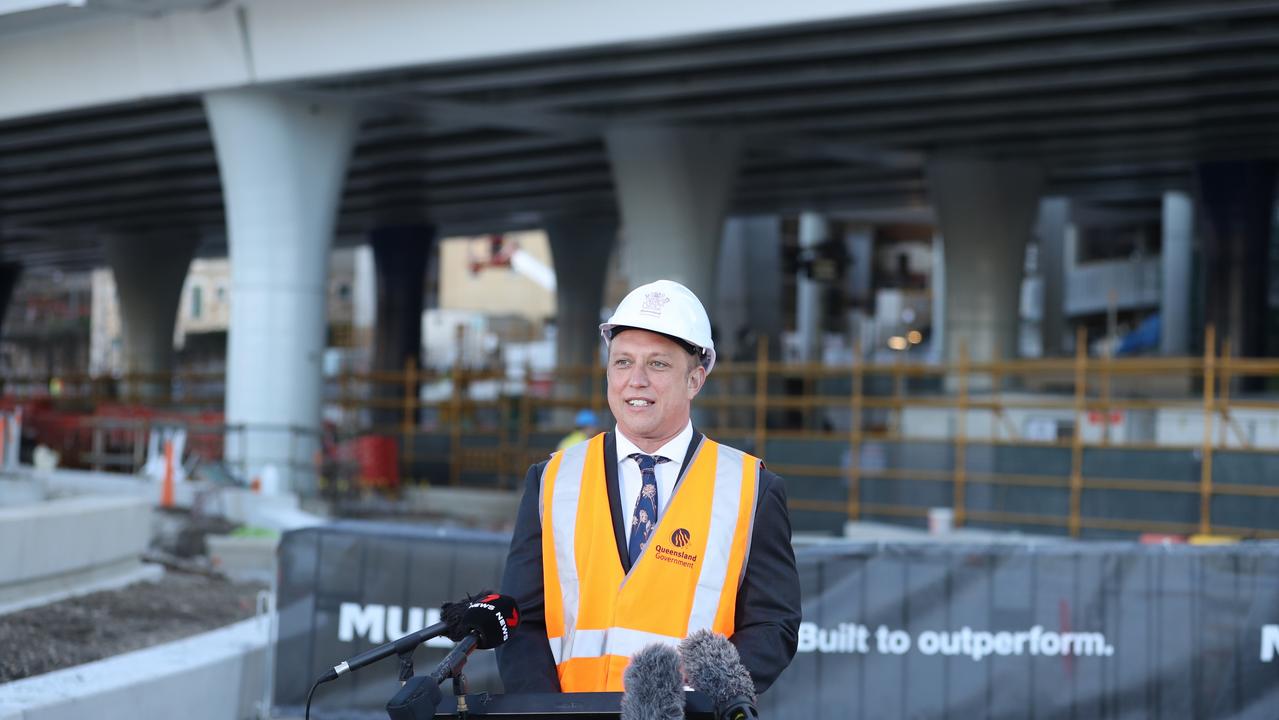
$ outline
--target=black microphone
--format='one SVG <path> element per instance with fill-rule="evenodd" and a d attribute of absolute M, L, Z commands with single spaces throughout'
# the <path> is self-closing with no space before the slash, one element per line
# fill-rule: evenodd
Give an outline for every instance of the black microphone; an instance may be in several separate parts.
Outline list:
<path fill-rule="evenodd" d="M 425 641 L 443 635 L 454 641 L 461 640 L 465 633 L 462 622 L 463 616 L 472 601 L 477 597 L 490 595 L 492 591 L 483 591 L 475 596 L 468 595 L 464 601 L 444 603 L 441 607 L 441 621 L 392 641 L 360 653 L 336 665 L 317 680 L 317 684 L 331 681 L 349 672 L 356 670 L 385 658 L 412 650 Z"/>
<path fill-rule="evenodd" d="M 519 624 L 518 606 L 512 597 L 491 593 L 470 603 L 460 617 L 459 628 L 462 637 L 430 675 L 437 685 L 455 674 L 473 650 L 493 648 L 509 640 L 510 634 Z"/>
<path fill-rule="evenodd" d="M 357 670 L 379 660 L 411 650 L 427 640 L 443 635 L 450 635 L 452 628 L 449 622 L 441 621 L 395 640 L 365 651 L 343 661 L 325 673 L 317 682 L 321 683 L 333 680 L 351 671 Z"/>
<path fill-rule="evenodd" d="M 692 687 L 710 696 L 715 706 L 715 717 L 719 720 L 751 720 L 759 718 L 754 683 L 745 667 L 741 663 L 738 651 L 726 637 L 707 630 L 698 630 L 680 642 L 680 652 L 683 658 L 687 680 Z"/>
<path fill-rule="evenodd" d="M 641 649 L 632 656 L 623 676 L 624 692 L 621 699 L 621 720 L 681 720 L 684 716 L 683 676 L 678 652 L 671 646 L 655 643 Z"/>

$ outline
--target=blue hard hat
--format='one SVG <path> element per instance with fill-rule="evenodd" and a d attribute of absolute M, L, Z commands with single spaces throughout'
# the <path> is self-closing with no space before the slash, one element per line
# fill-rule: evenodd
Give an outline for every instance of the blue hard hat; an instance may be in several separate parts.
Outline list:
<path fill-rule="evenodd" d="M 593 427 L 597 425 L 598 421 L 596 414 L 590 410 L 586 409 L 582 409 L 576 414 L 575 421 L 575 426 L 580 427 Z"/>

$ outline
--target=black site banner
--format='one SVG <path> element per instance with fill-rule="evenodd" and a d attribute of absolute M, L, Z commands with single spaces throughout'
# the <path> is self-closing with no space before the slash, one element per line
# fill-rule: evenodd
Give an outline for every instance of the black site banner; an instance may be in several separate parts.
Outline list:
<path fill-rule="evenodd" d="M 804 614 L 795 661 L 759 703 L 763 718 L 1265 718 L 1279 717 L 1279 542 L 1223 546 L 1145 545 L 1065 542 L 966 545 L 945 543 L 886 544 L 839 542 L 797 548 Z M 275 668 L 275 715 L 299 715 L 312 679 L 340 660 L 438 620 L 438 605 L 498 585 L 508 536 L 436 527 L 346 522 L 287 533 L 280 546 L 279 628 Z M 390 658 L 321 687 L 311 711 L 316 718 L 385 717 L 384 705 L 398 687 L 396 661 Z M 472 692 L 501 692 L 492 653 L 479 651 L 466 666 Z M 443 638 L 415 653 L 419 675 L 430 671 L 450 646 Z"/>

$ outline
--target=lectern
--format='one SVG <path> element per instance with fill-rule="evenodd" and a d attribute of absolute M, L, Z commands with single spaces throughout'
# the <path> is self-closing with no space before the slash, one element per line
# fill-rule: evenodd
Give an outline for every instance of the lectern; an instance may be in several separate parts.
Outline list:
<path fill-rule="evenodd" d="M 560 693 L 496 694 L 479 693 L 466 696 L 470 718 L 510 718 L 514 720 L 551 720 L 563 718 L 569 720 L 617 720 L 620 716 L 621 693 Z M 685 718 L 699 720 L 714 720 L 713 704 L 708 696 L 699 692 L 686 692 Z M 434 717 L 438 720 L 456 718 L 456 697 L 446 696 L 442 700 Z"/>

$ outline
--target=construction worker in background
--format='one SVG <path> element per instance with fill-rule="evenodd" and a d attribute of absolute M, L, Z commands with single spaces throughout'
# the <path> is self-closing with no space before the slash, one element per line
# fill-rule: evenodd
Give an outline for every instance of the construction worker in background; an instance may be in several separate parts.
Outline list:
<path fill-rule="evenodd" d="M 557 447 L 557 451 L 562 450 L 584 441 L 597 434 L 598 420 L 596 414 L 588 409 L 582 409 L 576 415 L 574 423 L 575 429 L 563 438 Z"/>
<path fill-rule="evenodd" d="M 709 318 L 696 295 L 678 283 L 663 279 L 634 289 L 600 329 L 608 348 L 607 395 L 616 428 L 563 449 L 529 469 L 502 583 L 502 592 L 514 596 L 521 610 L 519 626 L 497 652 L 505 692 L 621 692 L 623 674 L 635 652 L 652 643 L 671 645 L 697 630 L 707 629 L 731 639 L 760 693 L 772 684 L 793 658 L 801 616 L 799 583 L 783 481 L 752 456 L 703 436 L 691 424 L 691 404 L 716 362 Z"/>

